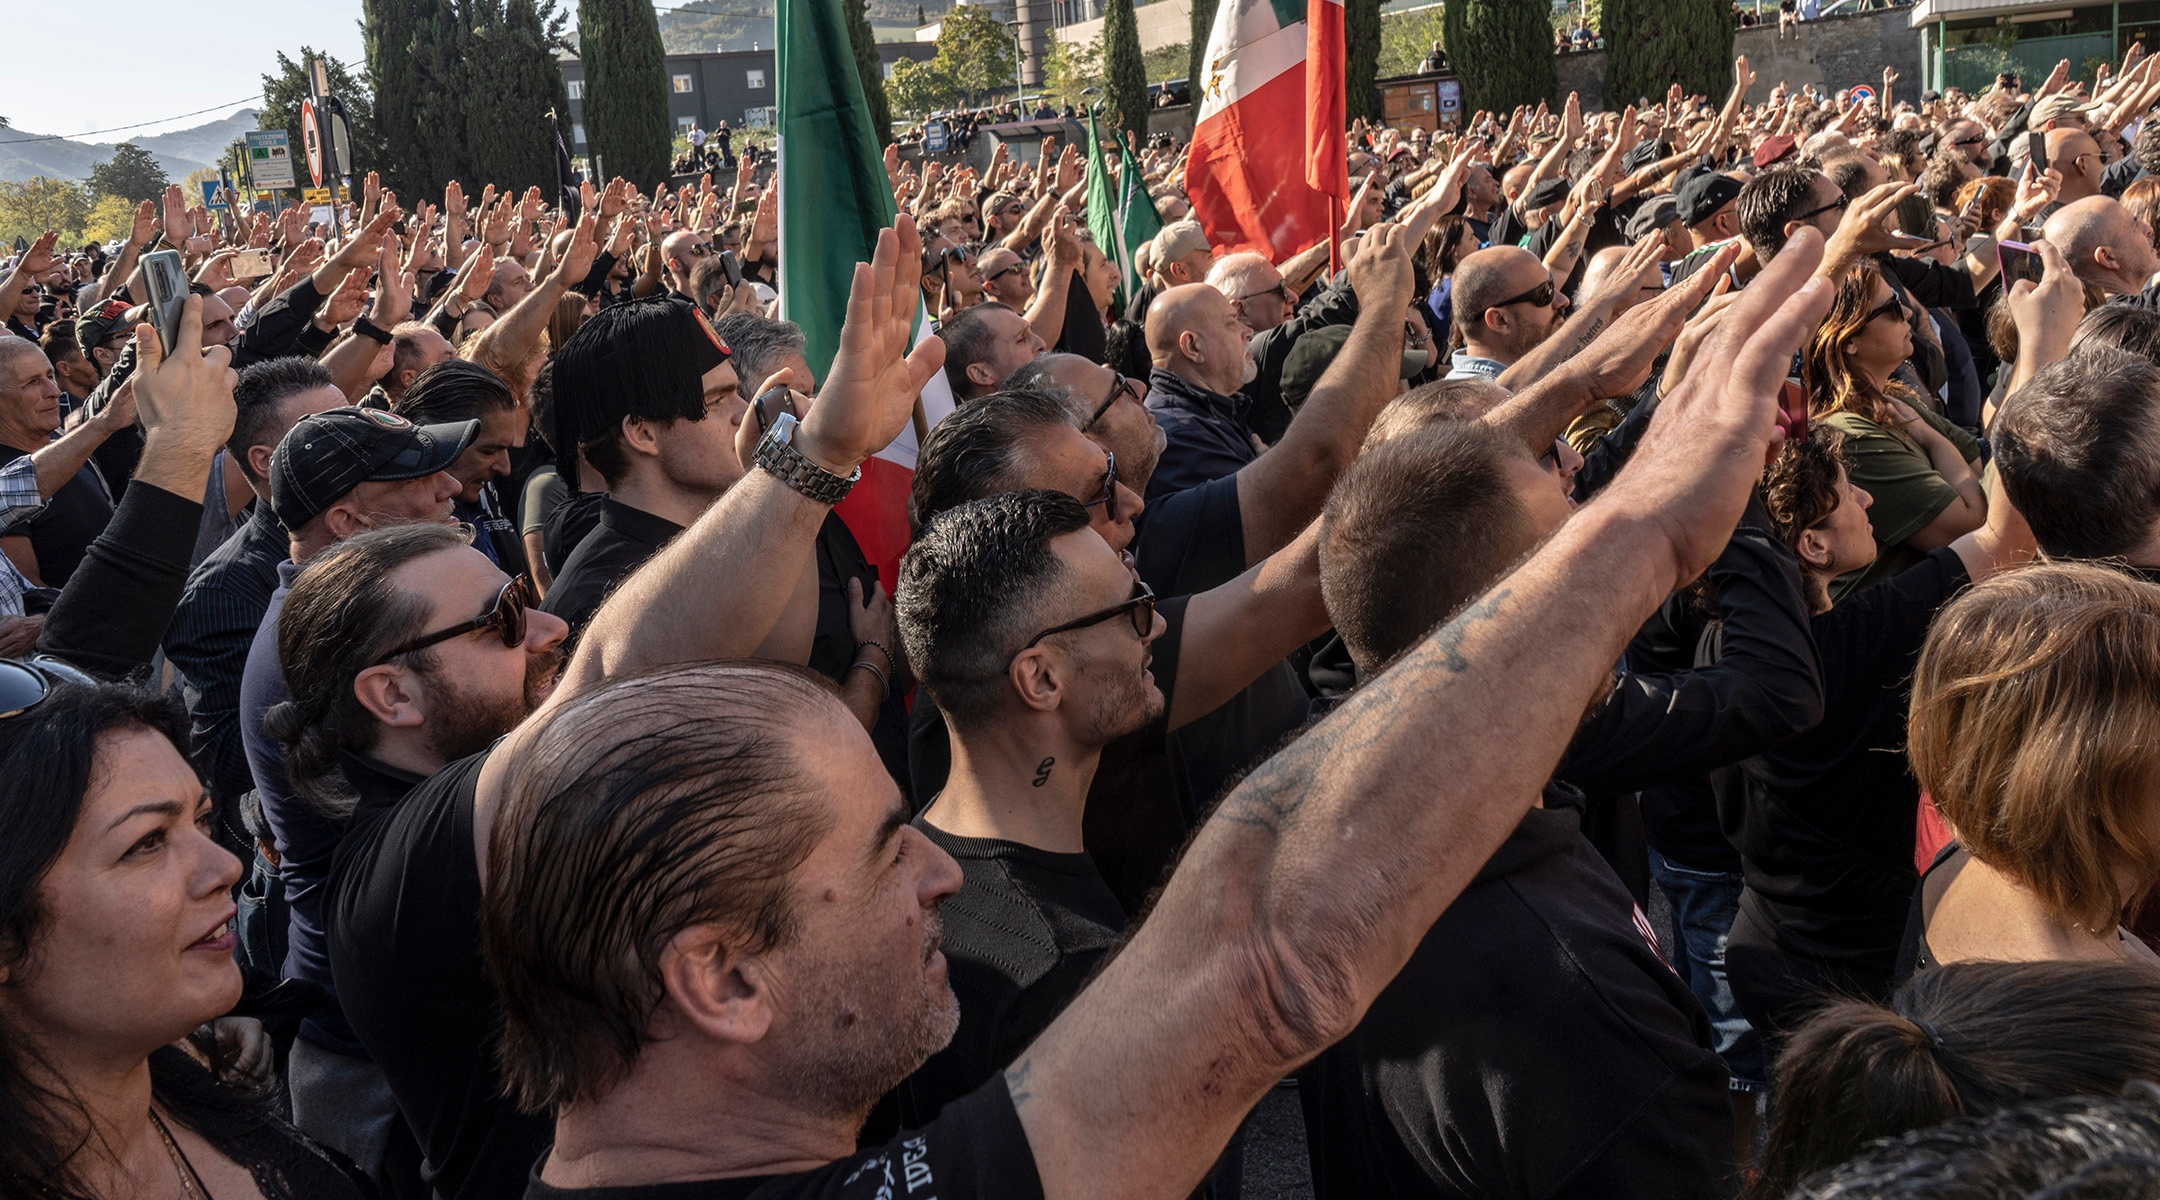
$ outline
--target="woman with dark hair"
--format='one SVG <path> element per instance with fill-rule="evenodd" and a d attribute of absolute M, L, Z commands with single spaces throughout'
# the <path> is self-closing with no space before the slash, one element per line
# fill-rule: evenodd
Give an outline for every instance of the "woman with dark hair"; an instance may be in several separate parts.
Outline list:
<path fill-rule="evenodd" d="M 149 691 L 93 683 L 55 666 L 0 659 L 0 840 L 0 1194 L 65 1198 L 148 1197 L 335 1200 L 372 1195 L 372 1188 L 271 1113 L 269 1090 L 251 1090 L 220 1075 L 222 1053 L 197 1031 L 232 1008 L 243 988 L 233 949 L 231 889 L 241 864 L 209 836 L 210 801 L 184 755 L 189 719 L 177 702 Z"/>
<path fill-rule="evenodd" d="M 1897 990 L 1886 1006 L 1852 999 L 1831 1003 L 1795 1031 L 1777 1065 L 1778 1086 L 1769 1135 L 1748 1200 L 1784 1197 L 1801 1179 L 1854 1157 L 1871 1141 L 2045 1099 L 2119 1095 L 2130 1081 L 2160 1079 L 2160 970 L 2128 963 L 1974 963 L 1953 965 L 1918 976 Z"/>
<path fill-rule="evenodd" d="M 1922 557 L 1919 563 L 1883 583 L 1847 594 L 1832 606 L 1832 582 L 1873 562 L 1878 539 L 1870 530 L 1871 496 L 1846 467 L 1847 438 L 1820 425 L 1784 446 L 1763 479 L 1763 497 L 1774 536 L 1799 558 L 1824 689 L 1824 718 L 1816 726 L 1756 756 L 1718 790 L 1719 823 L 1741 857 L 1744 886 L 1728 943 L 1726 967 L 1735 999 L 1752 1024 L 1772 1045 L 1829 994 L 1884 999 L 1890 994 L 1916 878 L 1913 847 L 1919 795 L 1903 756 L 1907 683 L 1932 619 L 1955 592 L 2031 555 L 2031 533 L 1997 489 L 1987 524 Z"/>
<path fill-rule="evenodd" d="M 1801 379 L 1808 396 L 1810 418 L 1844 434 L 1844 458 L 1853 483 L 1875 497 L 1872 512 L 1878 553 L 1873 564 L 1840 577 L 1831 584 L 1833 597 L 1884 580 L 1921 561 L 1927 553 L 1981 526 L 1988 510 L 1978 475 L 1979 448 L 1972 436 L 1934 412 L 1928 401 L 1892 378 L 1913 351 L 1909 309 L 1875 263 L 1864 259 L 1846 268 L 1837 279 L 1833 306 L 1803 351 Z"/>

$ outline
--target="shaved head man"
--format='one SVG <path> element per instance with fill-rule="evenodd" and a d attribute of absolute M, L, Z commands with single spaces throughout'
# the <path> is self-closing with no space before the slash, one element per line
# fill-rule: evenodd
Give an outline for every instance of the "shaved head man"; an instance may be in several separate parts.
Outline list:
<path fill-rule="evenodd" d="M 1016 252 L 998 245 L 986 251 L 976 261 L 976 272 L 980 279 L 985 297 L 1003 304 L 1016 313 L 1025 313 L 1035 291 L 1028 265 Z"/>
<path fill-rule="evenodd" d="M 2101 194 L 2101 177 L 2104 169 L 2099 144 L 2083 128 L 2057 127 L 2046 134 L 2048 166 L 2060 173 L 2062 181 L 2055 200 L 2065 205 Z"/>
<path fill-rule="evenodd" d="M 2108 296 L 2140 293 L 2160 269 L 2160 257 L 2152 248 L 2151 231 L 2119 202 L 2102 196 L 2094 196 L 2066 205 L 2047 219 L 2042 237 L 2060 250 L 2081 282 L 2097 287 Z"/>
<path fill-rule="evenodd" d="M 1225 397 L 1251 380 L 1257 369 L 1245 351 L 1253 332 L 1237 315 L 1226 295 L 1203 283 L 1170 288 L 1157 297 L 1148 314 L 1146 333 L 1155 369 Z"/>
<path fill-rule="evenodd" d="M 690 277 L 698 264 L 714 250 L 707 238 L 691 230 L 678 230 L 662 240 L 662 251 L 671 289 L 682 297 L 695 299 Z"/>
<path fill-rule="evenodd" d="M 1501 246 L 1479 251 L 1462 260 L 1455 273 L 1453 290 L 1454 318 L 1463 348 L 1456 352 L 1448 378 L 1495 377 L 1546 339 L 1558 326 L 1567 305 L 1542 261 L 1524 249 Z"/>
<path fill-rule="evenodd" d="M 1207 284 L 1221 292 L 1230 302 L 1235 313 L 1256 334 L 1278 327 L 1292 315 L 1294 303 L 1281 272 L 1265 255 L 1249 251 L 1228 255 L 1215 261 L 1206 276 Z"/>

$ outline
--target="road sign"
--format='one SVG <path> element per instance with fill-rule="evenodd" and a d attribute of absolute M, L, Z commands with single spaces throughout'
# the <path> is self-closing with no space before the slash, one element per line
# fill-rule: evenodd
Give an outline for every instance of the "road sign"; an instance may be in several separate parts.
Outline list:
<path fill-rule="evenodd" d="M 924 149 L 929 154 L 942 154 L 947 151 L 949 134 L 948 126 L 942 120 L 932 120 L 924 125 Z"/>
<path fill-rule="evenodd" d="M 302 101 L 301 123 L 306 159 L 313 184 L 318 187 L 322 185 L 324 166 L 324 148 L 321 142 L 320 132 L 312 99 Z"/>
<path fill-rule="evenodd" d="M 1849 93 L 1851 98 L 1855 103 L 1859 103 L 1874 100 L 1876 95 L 1873 89 L 1865 85 L 1859 85 L 1850 89 Z"/>
<path fill-rule="evenodd" d="M 313 205 L 329 205 L 332 201 L 331 189 L 323 187 L 303 189 L 303 197 L 306 203 Z"/>
<path fill-rule="evenodd" d="M 283 130 L 250 131 L 245 134 L 250 174 L 254 188 L 261 189 L 297 187 L 289 147 L 289 135 Z"/>
<path fill-rule="evenodd" d="M 221 196 L 222 184 L 217 180 L 201 180 L 201 188 L 204 196 L 205 208 L 215 211 L 224 209 L 226 205 Z"/>

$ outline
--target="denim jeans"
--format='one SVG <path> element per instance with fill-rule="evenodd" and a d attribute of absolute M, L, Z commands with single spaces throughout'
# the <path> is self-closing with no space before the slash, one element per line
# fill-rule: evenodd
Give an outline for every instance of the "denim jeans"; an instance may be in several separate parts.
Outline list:
<path fill-rule="evenodd" d="M 1728 936 L 1737 912 L 1744 881 L 1739 874 L 1692 869 L 1650 851 L 1651 869 L 1672 910 L 1674 928 L 1670 955 L 1673 966 L 1708 1014 L 1715 1038 L 1715 1048 L 1728 1067 L 1735 1091 L 1766 1091 L 1767 1068 L 1762 1041 L 1735 1001 L 1725 968 Z"/>

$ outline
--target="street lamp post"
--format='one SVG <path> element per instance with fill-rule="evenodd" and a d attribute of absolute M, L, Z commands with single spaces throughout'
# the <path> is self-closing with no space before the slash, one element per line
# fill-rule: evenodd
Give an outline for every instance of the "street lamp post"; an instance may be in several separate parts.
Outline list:
<path fill-rule="evenodd" d="M 1022 22 L 1016 19 L 1003 23 L 1012 29 L 1015 43 L 1015 72 L 1016 106 L 1024 109 L 1024 88 L 1022 83 L 1025 53 L 1020 34 Z M 1016 11 L 1018 3 L 1026 3 L 1028 0 L 1016 0 Z"/>

